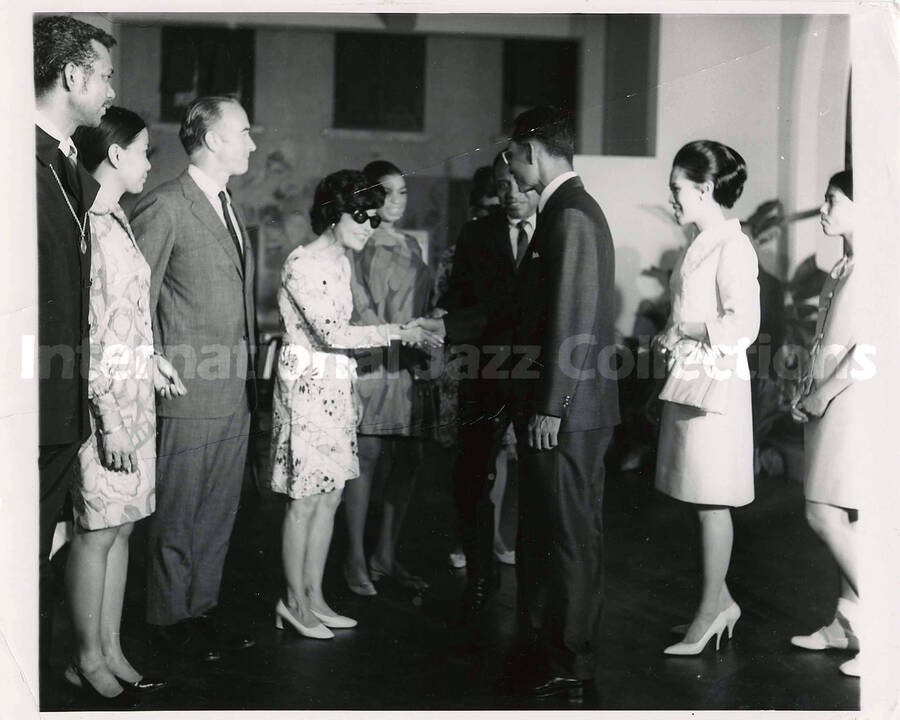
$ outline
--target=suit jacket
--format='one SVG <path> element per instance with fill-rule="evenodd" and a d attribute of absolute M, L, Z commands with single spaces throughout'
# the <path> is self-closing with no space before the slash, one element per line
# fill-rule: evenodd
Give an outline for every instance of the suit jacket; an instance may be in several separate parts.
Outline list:
<path fill-rule="evenodd" d="M 89 221 L 87 215 L 100 186 L 80 164 L 74 169 L 59 149 L 59 142 L 36 126 L 36 178 L 37 200 L 38 279 L 39 445 L 53 445 L 84 441 L 90 434 L 87 394 L 87 377 L 89 358 L 88 324 L 91 254 Z M 81 233 L 77 223 L 85 223 L 86 253 L 80 251 Z"/>
<path fill-rule="evenodd" d="M 159 416 L 187 418 L 212 418 L 229 416 L 238 410 L 247 390 L 251 406 L 255 404 L 255 353 L 254 260 L 249 238 L 239 213 L 235 211 L 244 241 L 243 263 L 227 229 L 202 191 L 186 171 L 179 176 L 164 183 L 139 199 L 130 221 L 138 244 L 151 269 L 151 311 L 155 347 L 175 365 L 187 389 L 185 396 L 159 400 L 157 410 Z"/>
<path fill-rule="evenodd" d="M 517 293 L 519 315 L 514 334 L 514 346 L 521 360 L 514 372 L 514 394 L 518 408 L 527 415 L 538 413 L 562 418 L 561 431 L 579 431 L 614 426 L 620 421 L 617 382 L 610 368 L 614 369 L 614 248 L 605 216 L 597 203 L 585 190 L 579 178 L 571 178 L 562 184 L 549 199 L 538 217 L 537 226 L 528 251 L 520 266 Z"/>
<path fill-rule="evenodd" d="M 444 321 L 448 335 L 452 342 L 474 344 L 479 348 L 479 378 L 463 380 L 460 387 L 461 401 L 464 411 L 468 405 L 477 412 L 490 411 L 506 404 L 510 398 L 508 378 L 515 312 L 516 267 L 510 241 L 509 220 L 502 212 L 464 224 L 456 244 L 448 288 L 437 304 L 449 312 Z"/>

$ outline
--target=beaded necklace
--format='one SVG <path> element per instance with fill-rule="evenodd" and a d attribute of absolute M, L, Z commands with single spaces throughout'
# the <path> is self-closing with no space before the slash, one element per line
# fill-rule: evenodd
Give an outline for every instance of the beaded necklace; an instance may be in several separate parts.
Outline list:
<path fill-rule="evenodd" d="M 86 212 L 83 222 L 79 221 L 72 205 L 69 200 L 68 196 L 64 189 L 55 169 L 51 163 L 49 166 L 69 210 L 72 216 L 75 221 L 80 233 L 80 250 L 83 255 L 87 252 L 86 236 L 86 232 L 88 220 L 88 213 Z"/>

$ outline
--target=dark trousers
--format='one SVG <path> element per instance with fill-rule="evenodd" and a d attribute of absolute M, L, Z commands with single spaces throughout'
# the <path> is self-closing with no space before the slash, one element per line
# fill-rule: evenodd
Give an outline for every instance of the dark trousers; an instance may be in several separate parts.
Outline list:
<path fill-rule="evenodd" d="M 548 451 L 536 451 L 528 446 L 524 425 L 517 422 L 520 479 L 519 488 L 519 527 L 516 551 L 516 564 L 520 621 L 526 624 L 526 632 L 536 634 L 546 653 L 552 675 L 588 679 L 593 677 L 598 649 L 597 644 L 603 597 L 603 564 L 602 505 L 605 475 L 604 455 L 612 436 L 612 427 L 560 434 L 558 446 Z"/>
<path fill-rule="evenodd" d="M 148 575 L 147 622 L 157 625 L 171 625 L 184 619 L 200 617 L 217 605 L 223 569 L 240 497 L 247 453 L 250 418 L 249 411 L 244 404 L 241 410 L 228 417 L 211 419 L 159 418 L 156 499 L 156 511 L 151 517 L 148 530 Z"/>
<path fill-rule="evenodd" d="M 49 559 L 54 531 L 69 491 L 78 471 L 78 455 L 79 443 L 39 446 L 39 480 L 40 484 L 39 515 L 39 656 L 41 667 L 45 667 L 50 655 L 53 630 L 52 618 L 54 605 L 57 597 L 53 575 Z"/>
<path fill-rule="evenodd" d="M 463 424 L 459 430 L 457 459 L 454 471 L 454 487 L 458 514 L 460 538 L 467 560 L 467 575 L 470 581 L 479 578 L 488 577 L 492 569 L 494 526 L 494 507 L 490 497 L 496 478 L 495 464 L 510 420 L 506 410 L 493 414 L 484 414 L 473 422 Z"/>

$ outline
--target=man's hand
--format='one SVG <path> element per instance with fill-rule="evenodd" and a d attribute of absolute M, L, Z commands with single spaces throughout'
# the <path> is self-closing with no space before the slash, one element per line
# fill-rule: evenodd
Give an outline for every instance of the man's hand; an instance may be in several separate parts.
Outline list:
<path fill-rule="evenodd" d="M 443 340 L 446 336 L 445 324 L 442 318 L 432 318 L 420 317 L 414 319 L 407 323 L 401 325 L 401 329 L 410 329 L 420 327 L 438 336 Z"/>
<path fill-rule="evenodd" d="M 187 391 L 177 371 L 171 363 L 159 353 L 154 356 L 156 361 L 154 371 L 154 387 L 159 396 L 167 399 L 177 396 L 181 396 L 185 395 Z"/>
<path fill-rule="evenodd" d="M 528 436 L 529 446 L 538 450 L 549 450 L 555 448 L 558 443 L 558 434 L 561 423 L 561 419 L 558 417 L 540 414 L 536 414 L 529 419 L 528 430 Z"/>

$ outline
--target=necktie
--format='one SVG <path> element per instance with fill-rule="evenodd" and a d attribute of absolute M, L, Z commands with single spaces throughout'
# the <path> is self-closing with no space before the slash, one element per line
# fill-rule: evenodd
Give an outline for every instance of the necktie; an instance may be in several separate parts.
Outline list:
<path fill-rule="evenodd" d="M 225 191 L 219 191 L 218 196 L 222 206 L 223 214 L 228 230 L 232 238 L 240 260 L 243 261 L 243 254 L 240 239 L 236 229 L 231 219 L 231 215 L 229 211 L 229 205 L 227 196 Z"/>
<path fill-rule="evenodd" d="M 522 220 L 515 225 L 518 229 L 517 244 L 515 263 L 517 269 L 525 255 L 528 245 L 528 236 L 526 228 L 529 224 L 527 220 Z"/>

